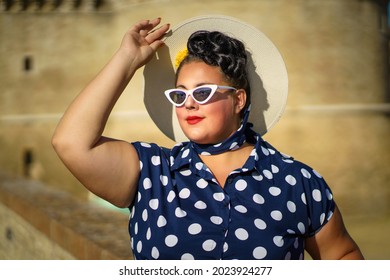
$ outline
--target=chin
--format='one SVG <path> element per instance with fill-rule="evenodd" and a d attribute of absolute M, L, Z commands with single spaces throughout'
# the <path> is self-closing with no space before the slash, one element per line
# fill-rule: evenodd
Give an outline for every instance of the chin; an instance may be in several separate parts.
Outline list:
<path fill-rule="evenodd" d="M 182 130 L 186 137 L 191 141 L 195 143 L 204 145 L 205 144 L 212 144 L 219 143 L 222 141 L 218 139 L 216 139 L 215 135 L 211 135 L 207 133 L 208 132 L 203 129 L 195 128 L 194 127 L 183 129 L 183 127 L 182 126 Z"/>
<path fill-rule="evenodd" d="M 209 143 L 208 139 L 205 138 L 200 135 L 192 133 L 184 133 L 189 140 L 198 144 L 209 144 Z"/>
<path fill-rule="evenodd" d="M 209 137 L 202 137 L 191 135 L 186 135 L 189 140 L 195 143 L 203 145 L 206 145 L 219 143 L 222 142 L 214 139 L 210 139 Z"/>
<path fill-rule="evenodd" d="M 196 137 L 193 137 L 189 135 L 186 135 L 189 140 L 198 144 L 207 144 L 207 140 L 206 142 L 204 139 Z"/>

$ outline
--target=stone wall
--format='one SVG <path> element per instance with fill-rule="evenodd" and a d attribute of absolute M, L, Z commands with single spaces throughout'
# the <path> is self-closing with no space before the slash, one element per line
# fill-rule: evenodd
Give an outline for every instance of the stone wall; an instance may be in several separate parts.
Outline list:
<path fill-rule="evenodd" d="M 38 259 L 42 260 L 59 259 L 65 259 L 69 260 L 74 258 L 71 254 L 62 248 L 34 227 L 20 216 L 16 214 L 10 208 L 6 207 L 2 204 L 0 204 L 0 218 L 2 222 L 0 224 L 0 231 L 2 234 L 0 240 L 0 260 L 33 260 Z"/>
<path fill-rule="evenodd" d="M 132 259 L 129 236 L 127 232 L 128 215 L 96 205 L 90 202 L 83 202 L 70 195 L 66 192 L 50 188 L 37 181 L 17 179 L 0 174 L 0 259 L 37 259 L 41 260 L 60 259 Z"/>

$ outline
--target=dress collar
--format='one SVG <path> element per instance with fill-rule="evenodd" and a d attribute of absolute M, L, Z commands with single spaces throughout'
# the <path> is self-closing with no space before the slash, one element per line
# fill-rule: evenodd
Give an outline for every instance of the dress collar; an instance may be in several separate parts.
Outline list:
<path fill-rule="evenodd" d="M 179 170 L 185 166 L 192 167 L 189 169 L 196 170 L 202 176 L 206 174 L 205 172 L 210 173 L 206 165 L 202 162 L 200 158 L 196 152 L 192 147 L 191 142 L 183 142 L 174 146 L 171 151 L 170 156 L 170 163 L 172 171 Z M 252 136 L 251 143 L 253 140 L 255 145 L 249 157 L 245 163 L 240 171 L 235 171 L 232 173 L 237 172 L 249 171 L 255 169 L 256 169 L 260 172 L 267 166 L 271 166 L 271 157 L 278 151 L 262 138 L 259 134 L 257 134 L 252 131 L 254 133 Z"/>

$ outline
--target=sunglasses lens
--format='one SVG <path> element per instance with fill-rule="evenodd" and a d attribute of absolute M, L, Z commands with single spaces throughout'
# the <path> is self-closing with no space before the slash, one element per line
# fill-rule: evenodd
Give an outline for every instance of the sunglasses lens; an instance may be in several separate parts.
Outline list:
<path fill-rule="evenodd" d="M 186 93 L 182 91 L 178 90 L 174 91 L 171 91 L 169 94 L 169 95 L 171 99 L 175 104 L 179 104 L 183 103 L 186 97 Z"/>
<path fill-rule="evenodd" d="M 212 88 L 208 87 L 200 87 L 202 88 L 198 88 L 193 92 L 193 96 L 196 101 L 200 102 L 204 101 L 209 97 L 213 90 Z"/>

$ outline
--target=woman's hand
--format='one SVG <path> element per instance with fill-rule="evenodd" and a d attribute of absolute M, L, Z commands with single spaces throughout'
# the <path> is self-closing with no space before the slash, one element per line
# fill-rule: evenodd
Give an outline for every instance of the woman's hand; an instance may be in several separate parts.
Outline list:
<path fill-rule="evenodd" d="M 163 43 L 161 39 L 166 33 L 169 29 L 169 24 L 165 24 L 156 29 L 155 28 L 161 23 L 161 18 L 157 18 L 153 20 L 144 20 L 139 22 L 132 27 L 126 32 L 122 41 L 120 49 L 126 52 L 131 57 L 132 63 L 132 69 L 137 69 L 143 66 L 150 60 L 152 56 Z"/>

